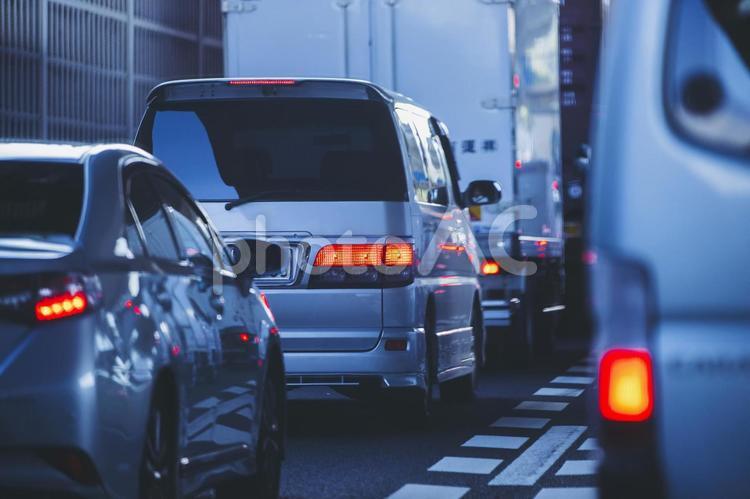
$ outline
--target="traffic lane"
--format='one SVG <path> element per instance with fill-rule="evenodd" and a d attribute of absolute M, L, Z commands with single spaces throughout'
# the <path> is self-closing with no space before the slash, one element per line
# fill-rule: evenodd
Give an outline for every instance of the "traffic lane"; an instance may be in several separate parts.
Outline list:
<path fill-rule="evenodd" d="M 432 419 L 422 428 L 409 428 L 395 408 L 373 403 L 365 403 L 347 399 L 327 389 L 301 389 L 290 392 L 288 450 L 283 472 L 282 497 L 387 497 L 408 484 L 430 484 L 468 488 L 467 497 L 493 497 L 499 495 L 533 497 L 541 488 L 541 480 L 532 486 L 490 486 L 488 482 L 533 443 L 535 437 L 554 425 L 585 426 L 585 396 L 575 397 L 564 410 L 551 416 L 543 413 L 515 409 L 519 404 L 530 399 L 539 388 L 549 386 L 568 387 L 562 384 L 550 385 L 551 380 L 564 373 L 585 354 L 579 350 L 566 350 L 527 369 L 498 369 L 481 373 L 477 402 L 467 405 L 451 405 L 437 402 Z M 446 457 L 470 457 L 495 461 L 471 461 L 472 466 L 489 466 L 499 460 L 503 460 L 488 474 L 427 471 Z M 515 437 L 526 440 L 517 450 L 461 446 L 474 437 L 483 435 Z M 495 428 L 490 426 L 503 416 L 510 417 L 541 417 L 551 421 L 541 429 Z M 550 475 L 551 470 L 546 470 L 544 485 L 591 485 L 591 477 Z M 576 449 L 567 449 L 562 458 Z"/>

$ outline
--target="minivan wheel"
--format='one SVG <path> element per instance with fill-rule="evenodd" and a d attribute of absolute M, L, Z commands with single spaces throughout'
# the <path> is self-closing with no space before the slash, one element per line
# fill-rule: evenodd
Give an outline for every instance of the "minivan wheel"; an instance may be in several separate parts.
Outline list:
<path fill-rule="evenodd" d="M 434 384 L 437 378 L 437 338 L 435 334 L 435 324 L 434 315 L 430 310 L 427 314 L 425 322 L 425 389 L 409 389 L 401 394 L 405 397 L 400 399 L 404 402 L 408 423 L 413 424 L 420 424 L 425 422 L 429 417 L 432 411 L 434 402 L 433 397 Z"/>
<path fill-rule="evenodd" d="M 474 338 L 473 346 L 474 356 L 476 360 L 474 368 L 470 374 L 441 383 L 440 388 L 441 400 L 446 402 L 461 403 L 471 402 L 475 399 L 478 376 L 478 371 L 481 364 L 479 359 L 482 357 L 483 343 L 483 319 L 481 313 L 481 309 L 478 314 L 475 306 L 472 316 L 472 327 Z"/>
<path fill-rule="evenodd" d="M 139 497 L 147 499 L 167 499 L 176 497 L 178 493 L 178 472 L 177 441 L 173 416 L 174 411 L 170 404 L 170 399 L 163 392 L 157 391 L 154 396 L 147 421 L 146 435 L 140 472 Z"/>

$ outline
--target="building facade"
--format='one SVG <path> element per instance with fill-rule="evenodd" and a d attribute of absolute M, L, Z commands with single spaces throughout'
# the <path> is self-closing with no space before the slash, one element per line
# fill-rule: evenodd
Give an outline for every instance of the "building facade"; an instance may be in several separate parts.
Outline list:
<path fill-rule="evenodd" d="M 149 90 L 159 82 L 175 78 L 223 75 L 222 17 L 220 0 L 0 0 L 0 139 L 29 139 L 86 142 L 111 141 L 130 141 L 138 125 Z"/>

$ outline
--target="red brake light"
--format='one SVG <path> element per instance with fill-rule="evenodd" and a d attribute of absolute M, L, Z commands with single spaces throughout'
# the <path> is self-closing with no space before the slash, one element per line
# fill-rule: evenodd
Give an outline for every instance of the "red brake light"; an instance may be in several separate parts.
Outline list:
<path fill-rule="evenodd" d="M 482 264 L 481 269 L 482 275 L 495 275 L 500 274 L 501 270 L 500 266 L 497 262 L 486 260 Z"/>
<path fill-rule="evenodd" d="M 522 169 L 522 167 L 523 165 L 521 160 L 516 160 L 514 165 L 515 169 Z"/>
<path fill-rule="evenodd" d="M 41 321 L 49 321 L 81 314 L 86 310 L 88 304 L 86 296 L 83 292 L 77 292 L 73 294 L 69 293 L 44 298 L 36 303 L 35 308 L 36 318 Z"/>
<path fill-rule="evenodd" d="M 390 267 L 401 266 L 410 266 L 413 262 L 413 245 L 406 243 L 390 243 L 386 244 L 334 244 L 323 247 L 316 256 L 314 263 L 314 267 L 365 267 L 386 266 Z"/>
<path fill-rule="evenodd" d="M 250 340 L 250 335 L 247 333 L 240 333 L 239 336 L 240 341 L 244 343 L 248 343 Z"/>
<path fill-rule="evenodd" d="M 237 80 L 230 80 L 227 84 L 234 86 L 257 86 L 270 85 L 274 86 L 281 85 L 285 86 L 297 84 L 295 80 L 287 79 L 239 79 Z"/>
<path fill-rule="evenodd" d="M 605 353 L 600 362 L 599 383 L 599 405 L 602 416 L 606 419 L 614 421 L 637 422 L 648 420 L 653 411 L 653 372 L 650 354 L 646 350 L 628 349 L 614 349 Z"/>
<path fill-rule="evenodd" d="M 275 321 L 275 318 L 271 309 L 269 300 L 264 292 L 260 292 L 260 297 L 261 301 L 267 312 L 270 315 L 271 319 Z"/>

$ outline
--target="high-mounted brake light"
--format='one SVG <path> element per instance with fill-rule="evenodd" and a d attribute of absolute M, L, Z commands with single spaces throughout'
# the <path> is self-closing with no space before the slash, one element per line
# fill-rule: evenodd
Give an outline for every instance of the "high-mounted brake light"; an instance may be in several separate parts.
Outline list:
<path fill-rule="evenodd" d="M 481 271 L 483 275 L 495 275 L 500 274 L 501 270 L 500 265 L 496 262 L 489 260 L 484 260 L 481 266 Z"/>
<path fill-rule="evenodd" d="M 70 293 L 44 298 L 37 302 L 35 306 L 35 310 L 36 318 L 41 321 L 47 321 L 59 319 L 76 315 L 83 313 L 87 307 L 87 302 L 86 295 L 82 292 Z"/>
<path fill-rule="evenodd" d="M 227 83 L 232 86 L 262 86 L 266 85 L 275 86 L 287 86 L 296 84 L 296 80 L 288 79 L 239 79 L 237 80 L 231 80 Z"/>
<path fill-rule="evenodd" d="M 605 419 L 613 421 L 638 422 L 647 420 L 653 412 L 653 374 L 651 356 L 646 350 L 632 349 L 614 349 L 606 352 L 600 361 L 599 382 L 599 400 L 600 412 Z"/>
<path fill-rule="evenodd" d="M 412 265 L 414 257 L 412 245 L 407 243 L 389 243 L 387 244 L 334 244 L 323 247 L 316 256 L 314 263 L 314 267 L 372 267 L 383 266 L 392 267 Z"/>

